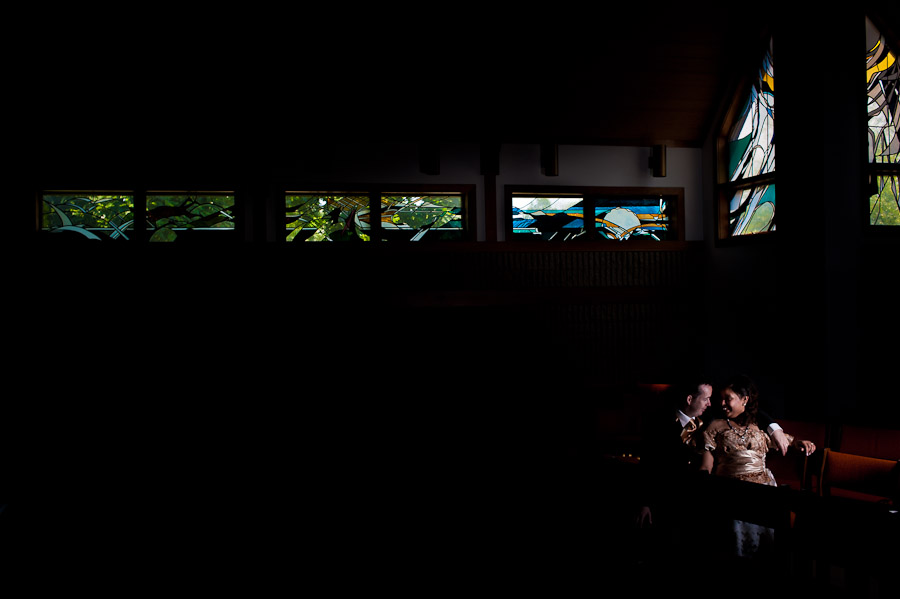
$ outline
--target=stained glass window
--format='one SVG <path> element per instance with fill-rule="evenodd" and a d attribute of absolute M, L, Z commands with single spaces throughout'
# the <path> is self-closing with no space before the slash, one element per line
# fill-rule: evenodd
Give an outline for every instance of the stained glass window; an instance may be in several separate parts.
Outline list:
<path fill-rule="evenodd" d="M 900 226 L 900 176 L 879 176 L 874 179 L 876 192 L 869 197 L 869 221 L 871 225 L 882 226 Z"/>
<path fill-rule="evenodd" d="M 585 234 L 583 198 L 579 196 L 575 197 L 543 197 L 513 196 L 512 201 L 513 236 L 526 236 L 532 239 L 566 241 L 575 239 Z"/>
<path fill-rule="evenodd" d="M 387 194 L 376 193 L 320 194 L 286 194 L 286 241 L 326 242 L 331 241 L 443 241 L 464 239 L 466 233 L 464 196 L 460 193 L 409 193 Z M 377 214 L 372 208 L 377 207 Z"/>
<path fill-rule="evenodd" d="M 461 238 L 464 231 L 462 217 L 463 203 L 461 194 L 449 194 L 447 195 L 382 195 L 381 200 L 381 217 L 382 237 L 386 239 L 400 239 L 412 241 L 431 240 L 456 240 Z"/>
<path fill-rule="evenodd" d="M 287 240 L 315 242 L 324 241 L 346 241 L 350 240 L 369 241 L 371 228 L 369 220 L 370 208 L 368 195 L 333 195 L 307 194 L 307 195 L 286 195 L 286 216 Z"/>
<path fill-rule="evenodd" d="M 900 65 L 897 61 L 896 49 L 890 47 L 887 40 L 868 17 L 866 21 L 867 41 L 866 66 L 868 118 L 868 152 L 869 176 L 872 192 L 869 198 L 869 224 L 879 226 L 900 226 L 900 194 L 897 189 L 900 176 L 900 92 Z"/>
<path fill-rule="evenodd" d="M 770 38 L 765 55 L 741 107 L 727 133 L 723 154 L 727 183 L 723 192 L 725 196 L 723 204 L 727 213 L 727 223 L 725 235 L 729 237 L 776 231 L 775 168 L 775 87 L 773 42 Z"/>
<path fill-rule="evenodd" d="M 80 239 L 99 240 L 127 240 L 131 238 L 134 227 L 134 196 L 126 194 L 43 194 L 41 205 L 41 230 Z"/>
<path fill-rule="evenodd" d="M 558 195 L 513 194 L 511 198 L 511 228 L 513 239 L 561 242 L 601 239 L 624 241 L 631 239 L 641 239 L 651 241 L 674 240 L 679 239 L 679 232 L 673 225 L 673 212 L 678 201 L 675 196 L 659 194 L 634 192 L 611 194 L 588 190 L 585 194 Z M 593 219 L 585 219 L 584 214 L 593 214 Z"/>
<path fill-rule="evenodd" d="M 673 238 L 670 234 L 670 217 L 668 213 L 669 204 L 663 197 L 649 197 L 647 198 L 602 198 L 597 200 L 594 209 L 596 230 L 605 238 L 622 241 L 633 237 L 658 241 Z"/>
<path fill-rule="evenodd" d="M 94 240 L 129 240 L 134 238 L 135 224 L 135 194 L 98 193 L 44 193 L 41 197 L 41 230 L 53 233 L 65 233 L 67 237 Z M 234 229 L 234 194 L 146 194 L 146 218 L 143 229 L 150 233 L 149 241 L 176 241 L 190 231 L 221 231 Z"/>
<path fill-rule="evenodd" d="M 234 229 L 234 195 L 228 194 L 148 194 L 146 204 L 146 215 L 151 242 L 166 242 L 175 241 L 189 231 L 222 231 Z"/>

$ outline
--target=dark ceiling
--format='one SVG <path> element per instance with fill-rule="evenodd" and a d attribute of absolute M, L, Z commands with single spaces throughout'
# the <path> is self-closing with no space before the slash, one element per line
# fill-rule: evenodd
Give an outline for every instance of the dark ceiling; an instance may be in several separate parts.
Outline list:
<path fill-rule="evenodd" d="M 764 41 L 762 21 L 749 20 L 743 6 L 642 2 L 612 10 L 604 5 L 597 11 L 536 4 L 483 16 L 484 7 L 452 5 L 452 17 L 435 4 L 414 23 L 396 20 L 382 9 L 354 9 L 352 22 L 333 11 L 327 16 L 304 12 L 304 18 L 280 19 L 278 15 L 233 15 L 226 26 L 204 17 L 195 28 L 167 16 L 147 25 L 151 37 L 131 39 L 84 35 L 61 42 L 32 70 L 33 82 L 27 87 L 33 118 L 28 121 L 41 160 L 51 165 L 54 156 L 122 156 L 138 145 L 147 153 L 195 155 L 202 153 L 263 156 L 329 138 L 420 139 L 690 146 L 702 145 L 724 99 L 736 83 L 734 74 L 758 64 Z"/>
<path fill-rule="evenodd" d="M 494 138 L 504 141 L 546 141 L 640 145 L 663 143 L 676 146 L 697 146 L 702 144 L 727 89 L 734 84 L 735 65 L 761 59 L 761 26 L 737 17 L 737 11 L 721 8 L 695 13 L 676 3 L 665 9 L 652 9 L 646 4 L 618 11 L 614 17 L 604 11 L 579 24 L 574 14 L 554 19 L 540 13 L 508 24 L 497 32 L 496 41 L 455 64 L 448 58 L 429 74 L 427 54 L 424 65 L 413 74 L 399 72 L 391 74 L 398 90 L 397 98 L 411 98 L 408 103 L 384 103 L 379 114 L 363 114 L 368 120 L 359 121 L 360 129 L 388 134 L 396 122 L 398 131 L 414 131 L 443 138 Z M 425 81 L 420 89 L 412 88 L 404 95 L 404 80 Z M 419 97 L 427 100 L 415 105 Z"/>
<path fill-rule="evenodd" d="M 279 93 L 264 118 L 277 120 L 283 130 L 303 136 L 339 136 L 381 138 L 432 138 L 449 140 L 544 141 L 645 145 L 652 143 L 691 146 L 701 145 L 734 71 L 735 62 L 760 55 L 761 27 L 738 16 L 736 9 L 716 8 L 696 12 L 677 4 L 661 9 L 645 4 L 612 12 L 604 7 L 597 15 L 542 8 L 526 13 L 504 13 L 486 20 L 470 13 L 456 20 L 443 20 L 437 30 L 409 38 L 375 35 L 367 52 L 312 56 L 299 71 L 314 84 L 305 88 L 301 77 L 273 90 Z"/>
<path fill-rule="evenodd" d="M 202 145 L 213 151 L 238 142 L 257 149 L 288 146 L 324 137 L 417 138 L 643 144 L 654 142 L 691 146 L 701 144 L 725 89 L 736 58 L 759 50 L 759 28 L 728 8 L 693 9 L 677 2 L 665 8 L 639 3 L 613 11 L 604 6 L 598 13 L 536 5 L 528 10 L 507 9 L 485 18 L 477 5 L 468 11 L 453 4 L 454 18 L 442 15 L 438 5 L 424 18 L 429 27 L 389 23 L 389 13 L 357 14 L 353 22 L 308 18 L 277 23 L 277 15 L 266 15 L 265 29 L 243 21 L 240 29 L 220 27 L 203 20 L 204 29 L 186 27 L 177 20 L 159 22 L 149 37 L 99 36 L 87 32 L 58 43 L 33 70 L 34 82 L 28 89 L 36 117 L 30 121 L 45 153 L 73 143 L 114 154 L 111 148 L 139 137 L 145 147 L 165 151 Z"/>

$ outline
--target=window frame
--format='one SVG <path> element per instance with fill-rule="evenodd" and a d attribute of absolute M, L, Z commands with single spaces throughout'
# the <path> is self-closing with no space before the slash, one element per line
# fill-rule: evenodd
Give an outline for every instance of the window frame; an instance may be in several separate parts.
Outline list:
<path fill-rule="evenodd" d="M 541 248 L 562 247 L 582 248 L 586 246 L 599 246 L 607 249 L 612 247 L 630 249 L 642 247 L 663 248 L 674 245 L 680 245 L 685 242 L 684 201 L 684 187 L 569 186 L 540 185 L 504 185 L 504 228 L 506 241 L 517 246 L 533 245 Z M 676 197 L 676 206 L 671 224 L 677 239 L 652 241 L 635 238 L 619 241 L 605 238 L 596 233 L 591 220 L 585 218 L 587 234 L 587 239 L 568 242 L 560 242 L 517 239 L 513 235 L 512 201 L 515 195 L 555 196 L 580 195 L 586 201 L 585 208 L 590 207 L 592 202 L 601 197 L 619 196 L 624 197 L 635 197 L 658 196 Z"/>

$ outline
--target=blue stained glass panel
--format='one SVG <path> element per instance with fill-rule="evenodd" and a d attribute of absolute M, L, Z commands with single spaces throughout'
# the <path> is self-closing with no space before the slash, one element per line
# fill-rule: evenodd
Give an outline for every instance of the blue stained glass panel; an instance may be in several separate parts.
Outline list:
<path fill-rule="evenodd" d="M 770 39 L 770 45 L 748 97 L 739 116 L 729 134 L 726 149 L 729 180 L 735 181 L 774 172 L 775 168 L 775 132 L 774 127 L 775 105 L 775 86 L 773 53 Z"/>
<path fill-rule="evenodd" d="M 595 227 L 603 237 L 620 241 L 626 240 L 634 236 L 657 241 L 668 238 L 670 219 L 667 212 L 668 204 L 663 198 L 614 198 L 599 200 L 595 206 Z"/>
<path fill-rule="evenodd" d="M 585 234 L 583 197 L 512 197 L 512 214 L 513 234 L 515 238 L 526 238 L 550 241 L 571 241 Z"/>

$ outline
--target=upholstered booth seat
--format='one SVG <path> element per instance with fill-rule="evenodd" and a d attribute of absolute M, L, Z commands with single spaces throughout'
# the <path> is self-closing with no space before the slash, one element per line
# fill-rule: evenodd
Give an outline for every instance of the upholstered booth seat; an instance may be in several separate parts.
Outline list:
<path fill-rule="evenodd" d="M 896 504 L 900 495 L 900 462 L 836 451 L 826 448 L 823 455 L 820 479 L 820 495 L 840 496 L 859 500 L 890 503 Z"/>

